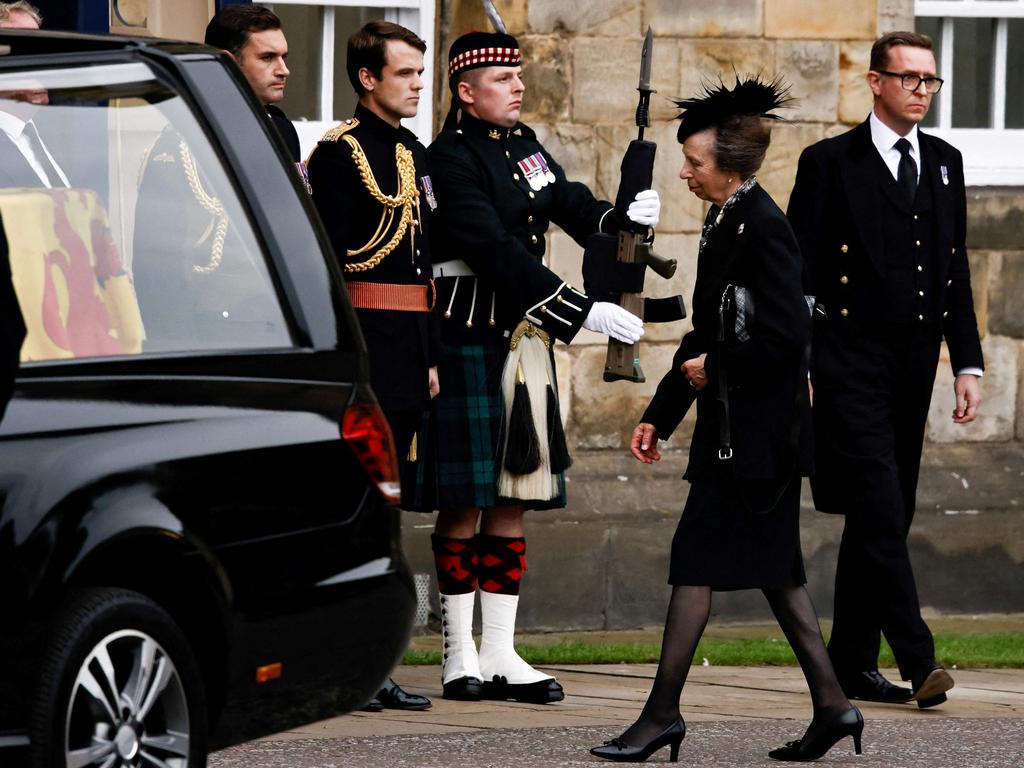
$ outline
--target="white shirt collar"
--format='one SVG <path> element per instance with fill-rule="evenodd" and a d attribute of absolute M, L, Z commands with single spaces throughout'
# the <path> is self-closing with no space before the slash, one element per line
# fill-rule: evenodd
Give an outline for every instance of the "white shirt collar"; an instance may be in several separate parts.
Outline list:
<path fill-rule="evenodd" d="M 902 136 L 881 121 L 872 110 L 869 117 L 869 124 L 872 142 L 895 179 L 897 176 L 900 153 L 894 146 L 900 138 L 906 138 L 911 146 L 911 156 L 914 160 L 918 169 L 918 175 L 920 179 L 921 159 L 918 128 L 916 123 L 906 135 Z"/>
<path fill-rule="evenodd" d="M 22 155 L 43 186 L 50 188 L 57 186 L 71 187 L 68 178 L 40 137 L 39 142 L 47 156 L 49 162 L 59 177 L 51 180 L 32 147 L 25 130 L 31 121 L 25 121 L 5 111 L 0 110 L 0 128 L 8 137 Z"/>
<path fill-rule="evenodd" d="M 0 110 L 0 129 L 5 133 L 13 140 L 19 138 L 22 134 L 27 123 L 14 115 L 6 111 Z"/>

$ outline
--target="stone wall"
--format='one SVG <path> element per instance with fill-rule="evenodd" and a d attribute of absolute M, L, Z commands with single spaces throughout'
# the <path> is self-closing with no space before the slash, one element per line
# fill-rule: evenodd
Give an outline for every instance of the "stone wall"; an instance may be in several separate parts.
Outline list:
<path fill-rule="evenodd" d="M 636 131 L 632 126 L 642 37 L 649 24 L 655 32 L 652 113 L 654 125 L 647 135 L 659 144 L 654 183 L 664 201 L 655 250 L 680 262 L 676 276 L 667 282 L 648 272 L 647 295 L 692 294 L 698 233 L 705 209 L 677 177 L 682 157 L 675 136 L 673 99 L 694 94 L 703 80 L 749 73 L 782 74 L 790 83 L 797 102 L 774 132 L 772 145 L 758 178 L 783 209 L 786 205 L 802 148 L 864 120 L 871 108 L 871 95 L 864 81 L 871 41 L 881 32 L 913 25 L 913 0 L 719 0 L 711 4 L 674 0 L 590 0 L 583 4 L 558 0 L 499 0 L 496 4 L 524 50 L 526 90 L 523 116 L 571 177 L 589 185 L 600 197 L 614 197 L 622 152 Z M 969 190 L 969 241 L 975 298 L 987 364 L 981 414 L 975 423 L 961 428 L 951 423 L 952 377 L 947 364 L 940 368 L 927 429 L 930 443 L 1024 440 L 1024 246 L 1024 190 L 996 188 Z M 646 384 L 604 383 L 601 378 L 606 345 L 604 338 L 583 330 L 571 346 L 557 349 L 561 391 L 566 396 L 569 439 L 577 449 L 622 449 L 689 323 L 648 326 L 641 352 Z M 454 37 L 470 29 L 489 29 L 478 0 L 441 0 L 439 16 L 437 93 L 447 95 L 444 54 Z M 569 282 L 580 283 L 582 251 L 566 234 L 554 229 L 549 236 L 549 265 Z M 692 413 L 671 443 L 684 448 L 692 427 Z M 448 104 L 439 104 L 438 115 L 443 116 Z"/>

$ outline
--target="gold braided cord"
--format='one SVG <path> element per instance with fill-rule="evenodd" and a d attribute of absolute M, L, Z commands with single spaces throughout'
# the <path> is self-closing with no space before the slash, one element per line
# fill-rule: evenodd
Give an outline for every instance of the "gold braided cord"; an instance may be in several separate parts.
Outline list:
<path fill-rule="evenodd" d="M 211 249 L 211 255 L 210 260 L 205 266 L 193 265 L 192 270 L 197 273 L 208 274 L 218 269 L 222 261 L 224 245 L 229 224 L 229 218 L 222 204 L 219 199 L 209 194 L 202 185 L 195 160 L 185 141 L 181 140 L 179 144 L 179 150 L 184 172 L 191 191 L 195 199 L 204 210 L 212 216 L 217 218 L 217 225 Z M 200 242 L 206 237 L 205 233 Z"/>
<path fill-rule="evenodd" d="M 358 256 L 377 247 L 389 231 L 394 220 L 396 209 L 401 208 L 398 225 L 389 241 L 378 249 L 371 258 L 363 262 L 343 264 L 345 272 L 358 272 L 367 271 L 375 267 L 398 246 L 407 231 L 413 228 L 413 203 L 418 204 L 419 192 L 416 185 L 416 171 L 412 153 L 402 144 L 397 144 L 395 151 L 399 181 L 397 193 L 394 197 L 386 195 L 381 191 L 364 152 L 356 139 L 344 134 L 341 138 L 350 146 L 355 164 L 363 184 L 373 199 L 385 207 L 376 231 L 367 243 L 360 248 L 346 251 L 348 256 Z"/>

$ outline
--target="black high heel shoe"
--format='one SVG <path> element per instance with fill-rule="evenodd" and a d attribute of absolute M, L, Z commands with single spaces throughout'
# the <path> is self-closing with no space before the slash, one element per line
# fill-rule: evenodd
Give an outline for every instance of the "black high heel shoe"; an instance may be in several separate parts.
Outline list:
<path fill-rule="evenodd" d="M 678 718 L 675 722 L 646 744 L 641 746 L 632 746 L 627 744 L 619 737 L 606 742 L 602 745 L 591 749 L 589 753 L 604 759 L 621 762 L 643 762 L 655 752 L 666 745 L 670 745 L 670 762 L 678 762 L 679 747 L 685 736 L 686 726 L 682 718 Z"/>
<path fill-rule="evenodd" d="M 822 757 L 839 741 L 848 735 L 853 737 L 855 753 L 861 755 L 861 737 L 864 725 L 863 717 L 857 707 L 852 707 L 834 719 L 827 726 L 816 733 L 812 739 L 804 739 L 788 742 L 785 746 L 769 752 L 769 757 L 782 761 L 811 761 Z"/>

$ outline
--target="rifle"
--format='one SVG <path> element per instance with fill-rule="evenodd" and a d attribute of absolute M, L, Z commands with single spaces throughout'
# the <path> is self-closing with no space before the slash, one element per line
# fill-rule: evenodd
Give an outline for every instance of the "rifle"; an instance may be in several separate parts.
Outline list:
<path fill-rule="evenodd" d="M 620 182 L 616 196 L 615 213 L 621 227 L 617 235 L 595 233 L 588 238 L 585 249 L 583 266 L 584 290 L 592 299 L 614 301 L 646 322 L 668 322 L 684 319 L 686 312 L 682 297 L 678 295 L 664 299 L 643 299 L 642 294 L 646 267 L 650 266 L 659 276 L 668 279 L 673 276 L 677 262 L 673 259 L 665 259 L 654 254 L 651 243 L 647 242 L 648 228 L 630 221 L 625 212 L 638 193 L 652 187 L 656 143 L 644 140 L 644 129 L 650 126 L 649 107 L 650 94 L 655 93 L 650 86 L 652 60 L 653 34 L 649 26 L 643 45 L 638 90 L 640 95 L 635 118 L 639 137 L 631 141 L 623 157 L 620 169 Z M 639 342 L 629 344 L 610 338 L 603 377 L 604 381 L 626 380 L 639 383 L 645 381 L 639 358 Z"/>

